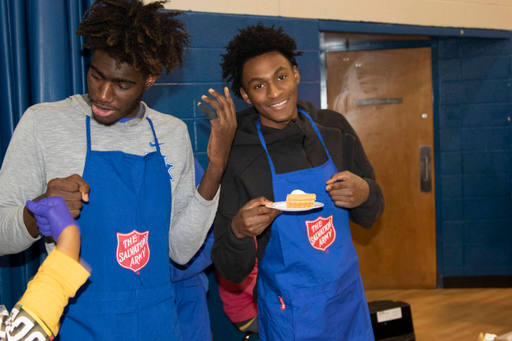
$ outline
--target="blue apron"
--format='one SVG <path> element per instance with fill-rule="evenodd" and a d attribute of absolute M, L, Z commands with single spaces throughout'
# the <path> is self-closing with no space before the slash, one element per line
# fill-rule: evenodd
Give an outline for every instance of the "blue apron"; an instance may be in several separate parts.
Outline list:
<path fill-rule="evenodd" d="M 132 155 L 117 151 L 91 151 L 91 140 L 90 117 L 86 117 L 87 152 L 83 178 L 90 186 L 89 203 L 85 204 L 78 222 L 81 228 L 82 246 L 81 256 L 92 268 L 91 276 L 66 308 L 59 336 L 64 340 L 182 340 L 175 305 L 175 297 L 170 281 L 169 245 L 168 238 L 172 200 L 170 180 L 151 120 L 147 119 L 152 130 L 157 150 L 144 156 Z"/>
<path fill-rule="evenodd" d="M 359 271 L 357 254 L 353 245 L 349 225 L 348 210 L 336 207 L 325 189 L 327 180 L 334 174 L 338 172 L 327 150 L 328 161 L 319 167 L 281 174 L 276 173 L 263 136 L 261 132 L 261 123 L 258 119 L 257 127 L 261 143 L 266 152 L 272 173 L 274 201 L 284 201 L 287 194 L 296 189 L 300 189 L 307 193 L 315 193 L 318 201 L 324 203 L 323 208 L 302 212 L 282 212 L 272 224 L 271 237 L 259 265 L 258 300 L 258 308 L 260 340 L 312 340 L 361 341 L 374 340 L 368 308 Z M 307 113 L 298 110 L 308 118 L 325 148 L 323 140 L 315 124 Z"/>

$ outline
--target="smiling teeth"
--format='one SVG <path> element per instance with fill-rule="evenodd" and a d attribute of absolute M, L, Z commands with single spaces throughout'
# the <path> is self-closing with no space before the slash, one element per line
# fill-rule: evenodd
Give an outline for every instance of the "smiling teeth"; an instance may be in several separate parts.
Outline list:
<path fill-rule="evenodd" d="M 285 104 L 288 100 L 285 100 L 281 102 L 270 106 L 271 107 L 277 107 Z"/>

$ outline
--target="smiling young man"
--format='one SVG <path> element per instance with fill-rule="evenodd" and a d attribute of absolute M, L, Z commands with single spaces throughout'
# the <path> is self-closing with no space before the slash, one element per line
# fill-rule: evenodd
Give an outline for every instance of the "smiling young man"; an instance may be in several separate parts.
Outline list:
<path fill-rule="evenodd" d="M 60 334 L 61 340 L 181 340 L 170 276 L 170 257 L 179 264 L 187 263 L 201 246 L 215 216 L 220 180 L 226 166 L 236 126 L 234 105 L 226 88 L 224 97 L 212 90 L 210 94 L 219 100 L 202 97 L 215 108 L 219 119 L 213 120 L 208 149 L 209 164 L 196 191 L 192 148 L 186 124 L 175 117 L 154 111 L 141 101 L 144 91 L 152 86 L 165 67 L 168 73 L 181 65 L 183 49 L 188 41 L 188 34 L 174 12 L 163 10 L 162 1 L 145 4 L 140 0 L 99 0 L 92 5 L 76 33 L 86 38 L 84 46 L 94 52 L 87 77 L 88 95 L 74 95 L 60 102 L 38 104 L 28 109 L 16 128 L 0 172 L 0 255 L 21 252 L 41 237 L 34 216 L 25 205 L 25 200 L 57 196 L 63 197 L 73 217 L 77 218 L 82 230 L 82 257 L 93 269 L 91 277 L 66 309 Z"/>
<path fill-rule="evenodd" d="M 317 110 L 312 103 L 298 100 L 297 86 L 300 82 L 295 41 L 280 29 L 258 25 L 244 28 L 228 45 L 222 63 L 223 77 L 231 81 L 233 92 L 252 106 L 237 113 L 238 126 L 226 172 L 222 181 L 222 192 L 214 225 L 215 239 L 211 254 L 219 273 L 228 280 L 239 283 L 250 274 L 257 260 L 259 276 L 257 290 L 260 340 L 373 340 L 370 317 L 359 272 L 358 259 L 350 236 L 349 219 L 366 228 L 370 228 L 383 212 L 384 200 L 372 167 L 354 130 L 341 114 L 330 110 Z M 322 208 L 301 212 L 284 212 L 267 207 L 275 201 L 284 201 L 288 193 L 296 189 L 316 194 L 318 201 L 324 204 Z"/>

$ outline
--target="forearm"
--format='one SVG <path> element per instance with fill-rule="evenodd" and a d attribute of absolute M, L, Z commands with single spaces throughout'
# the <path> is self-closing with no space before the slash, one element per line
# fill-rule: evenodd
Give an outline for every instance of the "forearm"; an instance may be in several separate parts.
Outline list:
<path fill-rule="evenodd" d="M 224 170 L 224 167 L 218 166 L 212 165 L 214 164 L 209 164 L 205 171 L 201 181 L 197 189 L 200 195 L 206 200 L 212 200 L 217 192 L 219 188 Z"/>
<path fill-rule="evenodd" d="M 39 239 L 40 234 L 39 232 L 39 228 L 37 227 L 36 220 L 33 213 L 29 211 L 25 205 L 23 207 L 23 225 L 24 225 L 27 232 L 33 239 L 32 244 L 35 240 Z M 43 196 L 44 195 L 41 195 L 36 198 L 31 200 L 36 202 L 40 200 Z"/>
<path fill-rule="evenodd" d="M 74 260 L 78 262 L 80 258 L 79 256 L 80 252 L 80 247 L 81 239 L 79 230 L 74 226 L 69 226 L 63 230 L 60 234 L 57 241 L 56 249 L 60 252 L 64 254 Z"/>
<path fill-rule="evenodd" d="M 23 213 L 23 221 L 28 233 L 34 238 L 35 238 L 39 235 L 39 231 L 36 222 L 35 218 L 32 212 L 31 212 L 25 207 L 24 206 Z"/>
<path fill-rule="evenodd" d="M 228 280 L 235 283 L 241 283 L 251 272 L 255 265 L 257 255 L 256 252 L 256 244 L 253 238 L 243 237 L 245 238 L 237 238 L 232 231 L 230 221 L 223 222 L 221 227 L 220 223 L 217 219 L 215 227 L 216 238 L 212 250 L 211 256 L 216 268 L 223 277 Z M 222 230 L 222 235 L 218 233 L 216 229 Z"/>
<path fill-rule="evenodd" d="M 198 251 L 188 263 L 184 265 L 177 265 L 171 261 L 171 281 L 176 282 L 185 280 L 195 276 L 202 272 L 209 266 L 212 264 L 211 255 L 211 249 L 213 242 L 213 232 L 211 228 L 207 236 L 205 241 L 202 246 Z"/>
<path fill-rule="evenodd" d="M 28 210 L 27 207 L 24 207 L 23 214 L 23 221 L 26 228 L 29 234 L 34 238 L 38 237 L 40 234 L 35 218 L 33 213 Z M 44 193 L 31 201 L 37 202 L 42 198 L 44 197 Z"/>
<path fill-rule="evenodd" d="M 172 260 L 179 264 L 186 264 L 196 253 L 202 245 L 213 222 L 218 204 L 219 190 L 211 200 L 207 201 L 196 191 L 195 191 L 187 206 L 178 214 L 173 216 L 169 233 L 169 242 L 170 244 L 169 255 Z"/>
<path fill-rule="evenodd" d="M 76 292 L 89 276 L 89 274 L 77 261 L 69 257 L 55 249 L 47 258 L 40 268 L 35 276 L 29 283 L 28 287 L 19 304 L 37 316 L 51 329 L 53 334 L 56 335 L 58 331 L 59 320 L 62 314 L 63 309 L 67 305 L 69 298 L 74 296 Z"/>
<path fill-rule="evenodd" d="M 39 233 L 33 217 L 28 212 L 24 212 L 26 200 L 35 198 L 45 191 L 46 183 L 44 176 L 44 144 L 39 138 L 39 134 L 34 113 L 29 109 L 25 113 L 18 124 L 12 137 L 0 170 L 0 227 L 0 255 L 20 252 L 28 248 L 35 241 L 39 239 Z"/>
<path fill-rule="evenodd" d="M 38 232 L 35 238 L 30 234 L 25 226 L 24 219 L 24 205 L 17 207 L 0 207 L 0 256 L 9 254 L 13 254 L 21 252 L 27 249 L 36 241 L 40 238 Z"/>

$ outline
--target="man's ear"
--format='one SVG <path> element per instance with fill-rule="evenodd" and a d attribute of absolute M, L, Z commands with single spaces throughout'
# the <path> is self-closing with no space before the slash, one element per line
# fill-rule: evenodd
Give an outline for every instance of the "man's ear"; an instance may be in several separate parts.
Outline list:
<path fill-rule="evenodd" d="M 297 66 L 294 65 L 293 68 L 293 72 L 296 83 L 297 84 L 301 83 L 300 82 L 300 74 L 298 69 Z"/>
<path fill-rule="evenodd" d="M 244 89 L 241 86 L 240 91 L 240 92 L 244 101 L 249 104 L 253 104 L 252 103 Z"/>
<path fill-rule="evenodd" d="M 158 78 L 158 75 L 149 75 L 146 79 L 145 86 L 145 90 L 147 90 L 151 88 L 154 84 Z"/>

